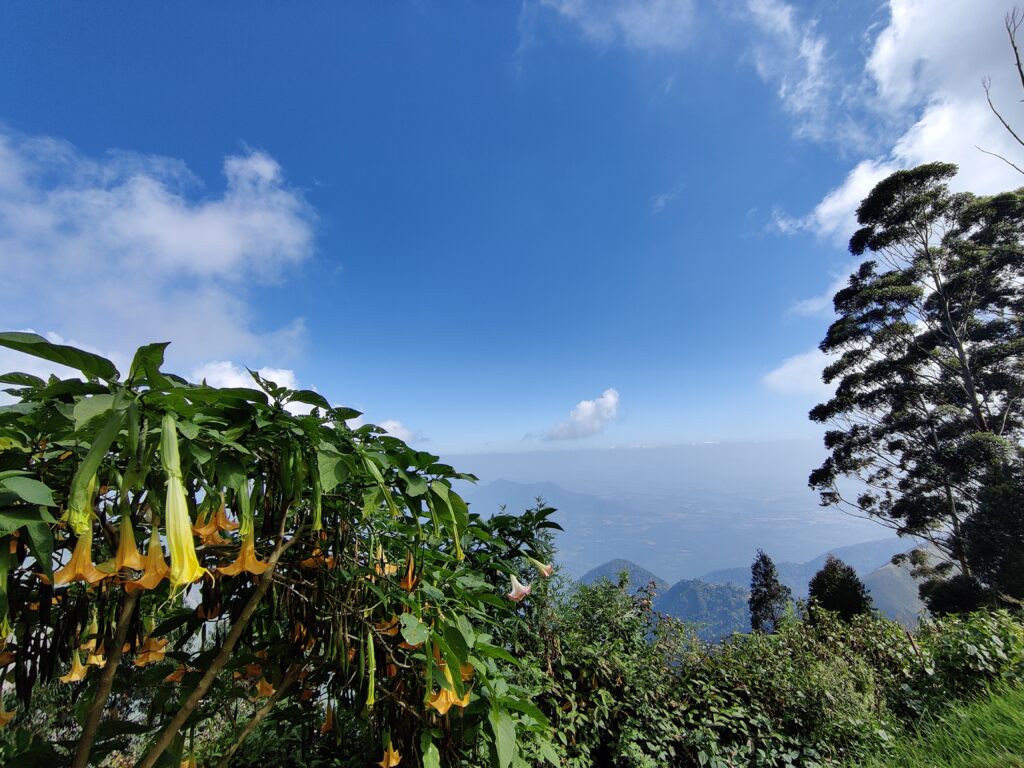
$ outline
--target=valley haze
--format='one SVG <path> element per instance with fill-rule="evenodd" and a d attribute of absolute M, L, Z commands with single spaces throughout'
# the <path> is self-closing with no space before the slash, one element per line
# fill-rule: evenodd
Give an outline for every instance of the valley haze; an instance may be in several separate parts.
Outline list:
<path fill-rule="evenodd" d="M 480 482 L 459 487 L 473 511 L 489 517 L 504 504 L 513 514 L 532 506 L 537 495 L 558 510 L 552 518 L 566 529 L 556 537 L 557 559 L 568 576 L 578 577 L 608 560 L 623 558 L 634 562 L 670 581 L 695 578 L 714 570 L 749 566 L 759 547 L 777 561 L 805 562 L 830 549 L 895 536 L 887 527 L 819 504 L 818 495 L 807 487 L 807 476 L 826 456 L 818 440 L 788 440 L 784 441 L 707 443 L 646 447 L 536 451 L 445 456 L 458 470 L 475 474 Z"/>

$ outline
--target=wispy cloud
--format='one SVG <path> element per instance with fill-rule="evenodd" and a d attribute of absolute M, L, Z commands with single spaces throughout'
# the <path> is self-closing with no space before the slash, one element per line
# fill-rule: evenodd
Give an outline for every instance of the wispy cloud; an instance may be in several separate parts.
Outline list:
<path fill-rule="evenodd" d="M 938 160 L 956 163 L 961 171 L 951 184 L 954 189 L 986 194 L 1020 186 L 1021 175 L 1001 161 L 979 151 L 978 147 L 1012 158 L 1020 158 L 1020 150 L 989 109 L 980 81 L 990 76 L 993 101 L 1007 109 L 1019 103 L 1021 93 L 1002 19 L 1010 7 L 1004 0 L 987 0 L 947 4 L 939 14 L 928 0 L 888 0 L 889 20 L 879 28 L 864 64 L 865 106 L 890 124 L 904 126 L 880 153 L 858 160 L 842 182 L 826 194 L 810 213 L 795 217 L 777 216 L 773 224 L 783 232 L 809 231 L 838 243 L 845 243 L 856 229 L 855 210 L 877 182 L 896 170 Z"/>
<path fill-rule="evenodd" d="M 556 17 L 575 26 L 588 42 L 603 45 L 622 45 L 629 48 L 655 53 L 677 52 L 686 48 L 692 40 L 695 17 L 695 5 L 693 0 L 539 0 L 539 8 L 553 12 Z M 532 20 L 537 20 L 536 8 L 529 2 L 524 9 Z"/>
<path fill-rule="evenodd" d="M 600 397 L 590 400 L 584 400 L 578 403 L 569 414 L 568 420 L 557 425 L 547 434 L 546 439 L 555 440 L 578 439 L 599 433 L 612 421 L 618 416 L 620 396 L 617 390 L 612 387 L 604 391 Z"/>
<path fill-rule="evenodd" d="M 778 366 L 763 376 L 762 383 L 770 389 L 780 394 L 791 395 L 811 395 L 819 399 L 829 398 L 834 391 L 834 386 L 824 383 L 821 378 L 822 372 L 829 361 L 828 357 L 818 349 L 813 349 L 806 352 L 791 356 L 782 361 Z"/>
<path fill-rule="evenodd" d="M 129 354 L 139 343 L 173 340 L 172 355 L 180 365 L 199 365 L 213 358 L 283 356 L 302 342 L 304 327 L 301 317 L 270 331 L 256 330 L 257 311 L 249 297 L 249 285 L 272 282 L 312 255 L 314 244 L 314 213 L 301 194 L 286 184 L 281 167 L 268 154 L 254 150 L 224 159 L 224 190 L 212 194 L 204 189 L 181 160 L 113 151 L 102 157 L 85 156 L 68 143 L 48 137 L 23 136 L 0 130 L 0 247 L 6 268 L 8 292 L 0 311 L 0 327 L 32 326 Z"/>

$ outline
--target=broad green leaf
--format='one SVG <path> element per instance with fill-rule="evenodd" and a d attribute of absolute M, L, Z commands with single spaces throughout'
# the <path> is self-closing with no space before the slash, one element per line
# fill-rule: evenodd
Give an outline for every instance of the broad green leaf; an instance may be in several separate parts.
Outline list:
<path fill-rule="evenodd" d="M 8 508 L 0 512 L 0 536 L 8 534 L 24 526 L 38 523 L 49 524 L 56 524 L 56 520 L 44 508 L 32 508 L 18 509 Z"/>
<path fill-rule="evenodd" d="M 75 403 L 74 410 L 75 431 L 79 431 L 92 420 L 110 411 L 114 403 L 114 396 L 110 394 L 99 394 L 87 397 L 83 397 Z"/>
<path fill-rule="evenodd" d="M 36 334 L 20 332 L 0 333 L 0 345 L 18 351 L 79 370 L 87 376 L 100 378 L 109 381 L 117 381 L 119 374 L 113 363 L 105 358 L 70 346 L 54 344 Z"/>
<path fill-rule="evenodd" d="M 424 731 L 421 735 L 420 740 L 420 746 L 423 764 L 423 768 L 440 768 L 440 754 L 435 744 L 434 744 L 428 731 Z"/>
<path fill-rule="evenodd" d="M 329 403 L 323 396 L 316 392 L 311 390 L 298 390 L 291 393 L 286 400 L 288 402 L 297 402 L 306 404 L 321 408 L 325 411 L 329 411 L 331 407 Z"/>
<path fill-rule="evenodd" d="M 52 565 L 53 535 L 50 526 L 54 522 L 52 516 L 49 520 L 30 522 L 24 525 L 32 555 L 40 565 L 46 577 L 52 577 Z"/>
<path fill-rule="evenodd" d="M 515 724 L 510 715 L 506 710 L 493 707 L 489 710 L 488 719 L 494 739 L 498 768 L 508 768 L 512 761 L 516 748 L 516 733 Z"/>
<path fill-rule="evenodd" d="M 512 656 L 506 650 L 488 643 L 478 642 L 476 646 L 475 650 L 479 655 L 494 658 L 501 659 L 517 665 L 520 663 Z"/>
<path fill-rule="evenodd" d="M 44 387 L 46 382 L 42 379 L 33 375 L 21 372 L 10 372 L 0 376 L 0 383 L 13 384 L 18 386 L 31 387 Z"/>
<path fill-rule="evenodd" d="M 424 624 L 414 615 L 407 613 L 403 613 L 400 617 L 402 638 L 409 644 L 415 646 L 424 642 L 429 635 L 429 628 Z"/>
<path fill-rule="evenodd" d="M 130 387 L 145 380 L 151 388 L 168 388 L 172 383 L 160 373 L 160 368 L 163 364 L 165 352 L 169 342 L 147 344 L 138 348 L 136 352 L 130 367 L 127 383 Z"/>
<path fill-rule="evenodd" d="M 53 507 L 57 505 L 53 499 L 51 489 L 43 483 L 32 478 L 15 476 L 0 480 L 0 485 L 19 496 L 22 500 L 30 504 Z"/>

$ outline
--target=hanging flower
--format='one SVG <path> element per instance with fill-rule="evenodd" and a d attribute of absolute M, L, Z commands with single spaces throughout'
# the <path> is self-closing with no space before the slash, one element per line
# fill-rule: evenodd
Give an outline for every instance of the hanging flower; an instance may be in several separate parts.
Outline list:
<path fill-rule="evenodd" d="M 4 727 L 12 721 L 16 715 L 16 711 L 5 711 L 2 699 L 0 696 L 0 728 Z"/>
<path fill-rule="evenodd" d="M 267 562 L 259 560 L 255 552 L 254 535 L 252 531 L 243 538 L 239 552 L 235 561 L 231 564 L 217 568 L 219 573 L 228 576 L 236 576 L 244 571 L 256 576 L 263 574 L 271 565 Z"/>
<path fill-rule="evenodd" d="M 443 687 L 432 696 L 428 701 L 428 706 L 432 707 L 441 715 L 446 715 L 452 706 L 456 706 L 460 708 L 465 708 L 470 703 L 470 692 L 466 691 L 462 697 L 457 697 L 452 689 Z M 454 685 L 451 673 L 446 664 L 441 664 L 445 676 L 450 686 L 454 687 Z"/>
<path fill-rule="evenodd" d="M 181 761 L 180 768 L 197 768 L 197 763 L 194 750 L 187 759 Z"/>
<path fill-rule="evenodd" d="M 392 576 L 397 574 L 398 566 L 389 563 L 381 545 L 378 545 L 376 558 L 375 569 L 378 576 Z"/>
<path fill-rule="evenodd" d="M 300 568 L 309 569 L 321 568 L 332 569 L 335 567 L 335 558 L 332 556 L 327 557 L 323 553 L 321 549 L 318 547 L 313 550 L 310 557 L 299 561 Z"/>
<path fill-rule="evenodd" d="M 181 664 L 165 677 L 164 682 L 177 683 L 181 682 L 186 674 L 192 670 L 184 665 Z"/>
<path fill-rule="evenodd" d="M 321 735 L 325 735 L 333 731 L 334 725 L 334 713 L 332 705 L 328 704 L 324 721 L 319 730 Z"/>
<path fill-rule="evenodd" d="M 275 689 L 265 678 L 261 677 L 257 684 L 256 690 L 257 698 L 267 698 L 275 693 Z"/>
<path fill-rule="evenodd" d="M 167 539 L 170 556 L 170 584 L 175 591 L 196 581 L 206 574 L 207 570 L 199 565 L 192 535 L 191 524 L 180 466 L 176 421 L 170 413 L 165 413 L 163 419 L 161 445 L 161 460 L 167 476 L 167 494 L 165 507 Z"/>
<path fill-rule="evenodd" d="M 542 577 L 546 579 L 550 578 L 554 572 L 554 567 L 551 565 L 543 563 L 533 557 L 527 556 L 527 560 L 534 566 Z"/>
<path fill-rule="evenodd" d="M 151 636 L 147 636 L 139 650 L 134 663 L 136 666 L 141 668 L 153 663 L 161 662 L 165 657 L 165 651 L 168 644 L 168 640 L 163 638 L 155 638 Z"/>
<path fill-rule="evenodd" d="M 414 574 L 415 570 L 415 563 L 411 552 L 407 555 L 406 572 L 400 582 L 401 588 L 411 593 L 415 588 L 419 580 Z"/>
<path fill-rule="evenodd" d="M 142 571 L 145 566 L 145 560 L 138 550 L 131 521 L 129 515 L 123 514 L 120 520 L 118 549 L 113 560 L 103 564 L 99 568 L 115 573 L 127 568 L 136 571 Z"/>
<path fill-rule="evenodd" d="M 85 651 L 94 651 L 97 646 L 97 641 L 99 633 L 97 614 L 95 609 L 92 610 L 90 622 L 81 636 L 78 648 Z"/>
<path fill-rule="evenodd" d="M 100 650 L 95 652 L 89 653 L 85 662 L 87 666 L 95 666 L 99 668 L 105 667 L 106 663 L 105 655 Z"/>
<path fill-rule="evenodd" d="M 392 616 L 391 618 L 374 624 L 374 627 L 382 634 L 390 636 L 394 636 L 398 634 L 400 630 L 400 620 L 398 616 Z"/>
<path fill-rule="evenodd" d="M 77 581 L 84 581 L 91 585 L 103 580 L 107 576 L 94 565 L 92 557 L 92 529 L 89 525 L 79 537 L 74 548 L 70 561 L 54 574 L 54 586 L 59 587 Z"/>
<path fill-rule="evenodd" d="M 516 576 L 512 574 L 511 579 L 511 591 L 505 596 L 509 599 L 515 602 L 520 602 L 531 593 L 532 589 L 531 585 L 520 583 Z"/>
<path fill-rule="evenodd" d="M 78 649 L 72 652 L 72 665 L 70 671 L 66 674 L 58 678 L 60 682 L 67 684 L 80 681 L 84 679 L 88 671 L 88 667 L 82 664 Z"/>
<path fill-rule="evenodd" d="M 239 523 L 231 521 L 227 516 L 224 496 L 221 492 L 219 506 L 213 520 L 221 531 L 226 532 L 230 532 L 239 529 Z"/>
<path fill-rule="evenodd" d="M 194 535 L 198 536 L 203 544 L 223 544 L 228 543 L 219 536 L 219 529 L 216 522 L 213 518 L 214 512 L 211 499 L 208 496 L 200 505 L 197 511 L 197 517 L 196 522 L 192 527 L 192 531 Z"/>
<path fill-rule="evenodd" d="M 400 764 L 402 758 L 399 752 L 395 750 L 389 737 L 383 758 L 378 764 L 382 768 L 394 768 Z"/>
<path fill-rule="evenodd" d="M 126 590 L 129 594 L 139 590 L 152 590 L 165 578 L 169 575 L 170 570 L 166 563 L 155 523 L 151 532 L 146 558 L 142 568 L 143 573 L 138 579 L 127 582 L 125 586 Z"/>

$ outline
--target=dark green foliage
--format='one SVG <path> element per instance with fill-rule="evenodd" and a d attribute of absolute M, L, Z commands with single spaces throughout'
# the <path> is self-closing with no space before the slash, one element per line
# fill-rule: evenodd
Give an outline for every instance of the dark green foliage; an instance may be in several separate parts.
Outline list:
<path fill-rule="evenodd" d="M 872 602 L 863 584 L 852 567 L 830 554 L 824 566 L 810 581 L 808 593 L 812 606 L 838 614 L 842 619 L 848 621 L 854 616 L 868 613 L 872 607 Z"/>
<path fill-rule="evenodd" d="M 993 590 L 995 599 L 1024 600 L 1024 472 L 1019 468 L 1003 468 L 993 472 L 991 479 L 981 495 L 978 511 L 963 526 L 964 549 L 968 558 L 974 565 L 974 575 Z"/>
<path fill-rule="evenodd" d="M 770 632 L 776 631 L 789 606 L 791 599 L 791 590 L 780 583 L 774 562 L 763 550 L 758 549 L 756 557 L 751 567 L 751 577 L 750 596 L 748 602 L 750 613 L 750 627 L 755 632 L 763 631 Z"/>
<path fill-rule="evenodd" d="M 872 254 L 835 296 L 836 319 L 820 347 L 835 360 L 824 371 L 824 381 L 838 384 L 833 398 L 810 411 L 812 420 L 831 425 L 824 442 L 831 455 L 809 478 L 825 504 L 847 504 L 900 530 L 930 540 L 965 577 L 977 566 L 965 546 L 962 527 L 979 511 L 980 498 L 993 469 L 1019 463 L 1024 426 L 1024 374 L 1019 361 L 1024 342 L 1024 248 L 1024 190 L 987 198 L 949 192 L 946 183 L 957 169 L 950 164 L 935 163 L 896 173 L 879 183 L 858 209 L 859 230 L 849 242 L 854 255 Z M 859 477 L 865 490 L 855 499 L 844 498 L 836 482 L 843 476 Z M 953 577 L 954 570 L 931 573 L 932 581 Z M 942 590 L 929 589 L 926 596 L 939 597 Z M 975 548 L 974 557 L 984 559 L 984 549 Z"/>
<path fill-rule="evenodd" d="M 657 596 L 653 604 L 658 612 L 682 621 L 693 628 L 700 639 L 709 642 L 715 642 L 735 632 L 746 632 L 749 628 L 749 614 L 746 590 L 727 584 L 711 584 L 699 580 L 681 580 L 665 593 Z"/>

